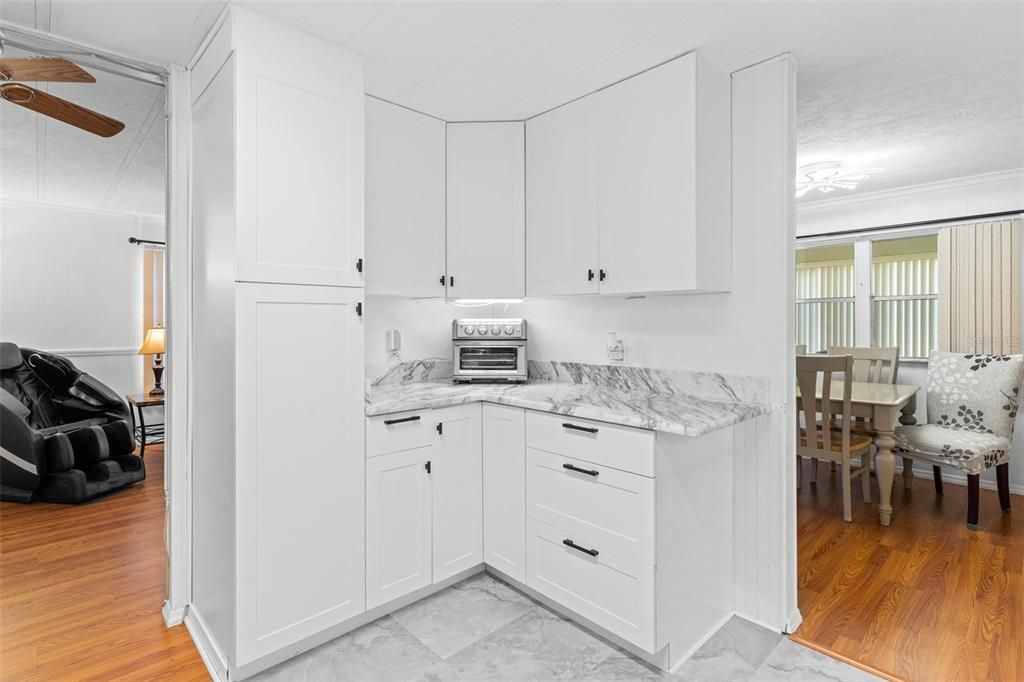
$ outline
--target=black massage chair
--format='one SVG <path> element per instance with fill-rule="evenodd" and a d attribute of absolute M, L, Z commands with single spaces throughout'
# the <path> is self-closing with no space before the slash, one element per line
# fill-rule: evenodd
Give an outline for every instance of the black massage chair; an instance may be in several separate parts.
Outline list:
<path fill-rule="evenodd" d="M 68 359 L 0 341 L 0 500 L 28 503 L 37 498 L 51 502 L 78 503 L 143 480 L 146 473 L 142 459 L 132 453 L 135 447 L 127 406 L 112 390 L 78 369 Z"/>

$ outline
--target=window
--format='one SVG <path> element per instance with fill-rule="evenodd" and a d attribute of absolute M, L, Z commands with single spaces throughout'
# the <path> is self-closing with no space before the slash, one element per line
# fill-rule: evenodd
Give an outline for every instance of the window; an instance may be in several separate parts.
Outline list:
<path fill-rule="evenodd" d="M 796 297 L 797 344 L 805 345 L 808 353 L 825 352 L 830 345 L 855 346 L 855 283 L 854 248 L 851 243 L 846 245 L 818 247 L 802 249 L 797 252 Z"/>
<path fill-rule="evenodd" d="M 901 358 L 925 359 L 937 347 L 938 329 L 938 235 L 872 241 L 871 295 L 872 323 L 871 345 L 879 347 L 899 346 Z"/>

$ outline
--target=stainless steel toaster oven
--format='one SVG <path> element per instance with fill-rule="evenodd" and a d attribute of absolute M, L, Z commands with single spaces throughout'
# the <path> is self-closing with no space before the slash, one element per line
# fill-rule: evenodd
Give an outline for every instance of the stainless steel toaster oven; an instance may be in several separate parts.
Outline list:
<path fill-rule="evenodd" d="M 527 380 L 527 327 L 525 319 L 458 319 L 453 321 L 452 329 L 453 349 L 453 381 L 458 382 L 523 382 Z"/>

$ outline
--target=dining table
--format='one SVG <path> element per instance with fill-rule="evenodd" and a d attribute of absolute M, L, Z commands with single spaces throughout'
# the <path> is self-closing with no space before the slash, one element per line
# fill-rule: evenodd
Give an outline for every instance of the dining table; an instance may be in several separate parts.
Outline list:
<path fill-rule="evenodd" d="M 870 428 L 874 432 L 873 441 L 877 449 L 875 465 L 879 489 L 879 519 L 882 526 L 890 526 L 892 514 L 892 490 L 895 474 L 895 457 L 892 451 L 895 442 L 893 435 L 897 425 L 915 425 L 916 397 L 921 387 L 914 385 L 865 382 L 853 381 L 851 388 L 851 416 L 869 419 Z M 829 398 L 833 415 L 842 412 L 844 389 L 844 381 L 832 380 Z M 913 477 L 912 460 L 904 458 L 903 476 L 905 488 L 910 489 Z M 822 401 L 822 386 L 819 379 L 815 394 L 816 408 L 820 412 Z M 801 400 L 799 385 L 796 389 L 796 400 Z"/>

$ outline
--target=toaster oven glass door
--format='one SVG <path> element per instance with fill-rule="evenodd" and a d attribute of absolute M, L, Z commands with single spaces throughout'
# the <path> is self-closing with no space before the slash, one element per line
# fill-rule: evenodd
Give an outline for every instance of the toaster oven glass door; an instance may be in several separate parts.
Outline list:
<path fill-rule="evenodd" d="M 525 374 L 525 362 L 523 358 L 525 343 L 494 342 L 459 342 L 456 346 L 456 374 L 469 377 L 476 376 L 505 377 L 514 378 Z"/>

